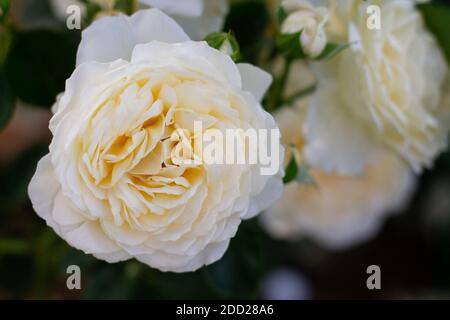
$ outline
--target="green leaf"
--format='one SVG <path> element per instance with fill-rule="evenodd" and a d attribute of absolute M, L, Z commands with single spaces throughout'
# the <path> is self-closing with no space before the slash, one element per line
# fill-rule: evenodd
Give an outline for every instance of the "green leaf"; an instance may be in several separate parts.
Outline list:
<path fill-rule="evenodd" d="M 329 44 L 328 42 L 325 48 L 319 56 L 314 59 L 317 60 L 326 60 L 330 59 L 334 57 L 338 54 L 352 45 L 351 43 L 347 43 L 343 44 L 339 43 L 334 43 L 330 42 Z"/>
<path fill-rule="evenodd" d="M 316 183 L 313 177 L 309 173 L 309 168 L 300 158 L 298 151 L 295 146 L 290 146 L 292 151 L 292 155 L 290 160 L 285 170 L 285 175 L 283 179 L 284 184 L 287 184 L 293 181 L 303 184 L 308 184 L 315 185 Z"/>
<path fill-rule="evenodd" d="M 298 168 L 297 163 L 294 156 L 292 156 L 285 170 L 285 175 L 283 178 L 283 183 L 286 184 L 287 184 L 295 180 L 298 174 Z"/>
<path fill-rule="evenodd" d="M 301 46 L 300 39 L 301 31 L 296 33 L 288 34 L 280 34 L 277 36 L 276 43 L 278 50 L 289 60 L 301 59 L 305 59 L 306 56 Z"/>
<path fill-rule="evenodd" d="M 277 22 L 279 27 L 281 26 L 284 21 L 287 17 L 288 15 L 286 11 L 283 7 L 280 6 L 277 12 Z"/>
<path fill-rule="evenodd" d="M 255 62 L 257 59 L 264 44 L 263 38 L 270 21 L 270 15 L 265 4 L 261 1 L 250 0 L 233 4 L 230 6 L 230 10 L 225 22 L 224 29 L 226 31 L 232 31 L 237 40 L 240 45 L 241 52 L 243 60 L 249 62 Z"/>
<path fill-rule="evenodd" d="M 15 100 L 9 84 L 5 74 L 0 68 L 0 130 L 6 126 L 10 119 L 14 109 Z"/>
<path fill-rule="evenodd" d="M 79 32 L 74 31 L 62 33 L 46 30 L 36 30 L 38 31 L 20 32 L 16 34 L 5 66 L 10 84 L 17 97 L 27 103 L 50 107 L 54 102 L 57 95 L 64 90 L 66 80 L 71 74 L 75 67 L 75 58 L 80 35 Z"/>
<path fill-rule="evenodd" d="M 450 34 L 449 30 L 450 16 L 450 6 L 436 3 L 428 3 L 426 4 L 422 4 L 418 6 L 423 15 L 428 28 L 435 36 L 441 47 L 446 57 L 448 62 L 450 63 Z"/>

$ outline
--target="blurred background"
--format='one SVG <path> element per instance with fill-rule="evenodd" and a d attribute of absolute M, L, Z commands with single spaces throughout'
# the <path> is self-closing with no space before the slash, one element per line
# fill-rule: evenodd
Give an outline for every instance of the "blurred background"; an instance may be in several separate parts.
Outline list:
<path fill-rule="evenodd" d="M 274 299 L 385 299 L 397 298 L 450 299 L 450 153 L 443 154 L 432 169 L 423 175 L 413 199 L 404 212 L 387 219 L 377 236 L 367 242 L 343 251 L 329 251 L 307 239 L 294 242 L 282 242 L 271 239 L 260 227 L 255 219 L 243 223 L 226 254 L 219 262 L 193 273 L 181 274 L 163 273 L 134 261 L 112 264 L 101 261 L 70 247 L 51 230 L 33 211 L 26 190 L 38 160 L 47 153 L 51 135 L 47 128 L 51 115 L 50 108 L 57 94 L 64 90 L 64 83 L 74 69 L 76 49 L 80 39 L 80 31 L 67 29 L 64 21 L 58 19 L 54 9 L 47 0 L 12 0 L 7 22 L 3 17 L 0 26 L 0 275 L 0 299 L 20 298 L 25 299 L 99 299 L 103 298 L 124 299 L 138 298 L 151 299 L 177 299 L 216 298 L 245 299 L 255 298 Z M 256 62 L 264 45 L 274 31 L 273 15 L 269 3 L 262 1 L 233 1 L 223 30 L 233 30 L 240 44 L 244 60 Z M 68 290 L 66 286 L 68 265 L 79 265 L 82 273 L 82 290 Z M 374 264 L 380 266 L 382 289 L 370 291 L 366 288 L 367 267 Z M 440 42 L 448 52 L 450 45 L 449 28 Z M 439 10 L 450 10 L 445 1 L 437 1 Z"/>

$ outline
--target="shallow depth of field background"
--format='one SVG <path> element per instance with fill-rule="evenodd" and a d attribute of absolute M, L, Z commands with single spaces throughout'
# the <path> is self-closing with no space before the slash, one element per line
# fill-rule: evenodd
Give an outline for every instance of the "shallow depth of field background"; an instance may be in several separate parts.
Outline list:
<path fill-rule="evenodd" d="M 73 70 L 76 50 L 80 37 L 80 31 L 68 31 L 63 23 L 54 17 L 47 0 L 12 0 L 12 12 L 16 33 L 12 49 L 4 67 L 0 71 L 1 82 L 6 73 L 18 96 L 39 107 L 17 102 L 10 124 L 0 132 L 0 298 L 115 298 L 119 299 L 138 298 L 178 299 L 213 298 L 282 298 L 305 299 L 338 298 L 439 298 L 450 299 L 450 153 L 443 154 L 433 169 L 422 176 L 414 198 L 404 213 L 387 219 L 381 231 L 374 239 L 345 251 L 335 252 L 325 250 L 309 240 L 294 242 L 275 241 L 263 232 L 255 219 L 243 223 L 222 260 L 194 273 L 178 274 L 158 272 L 133 260 L 112 265 L 94 258 L 70 247 L 62 240 L 34 213 L 26 193 L 27 185 L 41 156 L 45 154 L 51 137 L 47 129 L 51 106 L 57 93 L 63 90 L 65 80 Z M 271 17 L 262 1 L 248 1 L 232 6 L 224 29 L 234 31 L 247 61 L 254 60 L 265 36 L 273 32 L 270 22 Z M 66 268 L 70 265 L 80 265 L 82 272 L 82 289 L 69 291 L 66 287 Z M 369 291 L 366 286 L 366 268 L 373 263 L 381 268 L 382 290 Z M 444 44 L 450 47 L 450 26 Z M 8 99 L 2 88 L 0 99 Z"/>

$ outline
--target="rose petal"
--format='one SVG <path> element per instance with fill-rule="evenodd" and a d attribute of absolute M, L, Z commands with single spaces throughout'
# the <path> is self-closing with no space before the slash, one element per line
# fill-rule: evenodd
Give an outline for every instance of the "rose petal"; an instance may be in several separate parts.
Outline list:
<path fill-rule="evenodd" d="M 50 158 L 50 154 L 46 154 L 38 163 L 36 171 L 28 187 L 28 194 L 31 200 L 34 209 L 39 216 L 45 220 L 47 224 L 59 234 L 60 230 L 58 225 L 54 220 L 52 214 L 55 198 L 60 188 L 59 182 L 56 179 L 53 171 L 53 167 Z"/>
<path fill-rule="evenodd" d="M 222 30 L 225 18 L 228 11 L 228 4 L 227 0 L 205 0 L 204 3 L 204 7 L 203 14 L 200 16 L 195 18 L 189 17 L 185 15 L 179 14 L 173 16 L 175 20 L 193 40 L 204 40 L 208 34 Z"/>
<path fill-rule="evenodd" d="M 147 233 L 136 230 L 131 230 L 128 226 L 124 225 L 120 226 L 115 225 L 114 223 L 106 220 L 104 220 L 100 223 L 102 227 L 109 236 L 117 241 L 122 243 L 126 245 L 133 246 L 138 245 L 144 242 L 148 237 Z"/>
<path fill-rule="evenodd" d="M 352 117 L 336 99 L 338 95 L 334 93 L 336 89 L 334 85 L 327 85 L 318 89 L 322 92 L 309 108 L 305 123 L 305 135 L 307 142 L 304 152 L 307 161 L 313 166 L 329 172 L 334 171 L 339 174 L 344 175 L 353 175 L 361 173 L 376 153 L 376 141 L 372 140 L 366 133 L 359 122 L 352 118 Z"/>
<path fill-rule="evenodd" d="M 246 214 L 241 218 L 245 219 L 249 219 L 268 208 L 269 207 L 278 200 L 280 199 L 283 191 L 283 183 L 281 178 L 284 174 L 282 170 L 277 175 L 272 177 L 267 181 L 263 191 L 250 199 L 250 206 Z"/>
<path fill-rule="evenodd" d="M 237 65 L 240 72 L 242 80 L 242 84 L 243 90 L 247 91 L 253 94 L 257 101 L 261 101 L 272 82 L 272 76 L 267 72 L 259 68 L 247 63 L 240 63 Z"/>
<path fill-rule="evenodd" d="M 134 47 L 138 44 L 143 43 L 147 43 L 153 40 L 162 41 L 169 43 L 188 41 L 190 39 L 177 23 L 172 19 L 157 9 L 150 9 L 146 10 L 140 10 L 131 17 L 123 16 L 105 17 L 96 21 L 83 31 L 82 35 L 82 39 L 77 52 L 77 66 L 87 61 L 110 62 L 119 59 L 129 60 Z"/>
<path fill-rule="evenodd" d="M 71 200 L 65 197 L 62 191 L 59 191 L 56 196 L 54 200 L 54 206 L 52 215 L 55 221 L 56 222 L 61 225 L 66 226 L 77 224 L 82 222 L 86 220 L 86 219 L 78 209 L 71 202 Z"/>
<path fill-rule="evenodd" d="M 221 80 L 240 87 L 241 85 L 241 77 L 236 66 L 229 56 L 219 51 L 212 48 L 205 42 L 188 41 L 181 43 L 172 43 L 153 41 L 148 43 L 136 45 L 133 51 L 131 61 L 135 63 L 139 62 L 143 62 L 162 65 L 185 66 L 189 69 L 201 72 L 208 76 L 217 78 Z"/>
<path fill-rule="evenodd" d="M 117 252 L 122 250 L 107 236 L 101 228 L 98 222 L 87 221 L 77 228 L 65 234 L 65 238 L 68 242 L 72 246 L 81 250 L 88 254 L 108 254 Z"/>

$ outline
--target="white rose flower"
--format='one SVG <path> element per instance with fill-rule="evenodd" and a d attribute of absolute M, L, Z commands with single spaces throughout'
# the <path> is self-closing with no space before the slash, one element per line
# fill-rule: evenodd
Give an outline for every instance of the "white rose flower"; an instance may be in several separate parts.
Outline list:
<path fill-rule="evenodd" d="M 35 174 L 29 186 L 29 194 L 35 210 L 54 230 L 72 246 L 109 263 L 133 258 L 164 271 L 183 272 L 192 271 L 220 259 L 242 220 L 252 217 L 273 203 L 282 194 L 282 165 L 275 176 L 260 175 L 260 165 L 217 165 L 177 163 L 171 155 L 173 150 L 182 147 L 192 147 L 167 138 L 177 129 L 184 129 L 187 135 L 192 134 L 193 121 L 201 121 L 203 128 L 234 129 L 238 128 L 268 129 L 277 128 L 273 118 L 263 110 L 259 102 L 271 81 L 270 75 L 255 67 L 245 64 L 235 65 L 227 55 L 209 47 L 205 42 L 193 42 L 174 21 L 157 9 L 140 10 L 132 16 L 105 17 L 96 21 L 83 32 L 77 58 L 77 68 L 66 83 L 65 91 L 58 98 L 50 125 L 53 136 L 49 154 L 40 160 Z"/>
<path fill-rule="evenodd" d="M 370 30 L 366 24 L 368 16 L 366 10 L 370 3 L 358 1 L 346 2 L 347 6 L 342 6 L 340 1 L 330 0 L 330 19 L 327 33 L 332 40 L 354 44 L 329 61 L 316 63 L 316 71 L 319 84 L 318 93 L 313 100 L 306 121 L 306 137 L 308 144 L 304 152 L 309 162 L 323 169 L 343 174 L 354 174 L 362 171 L 379 149 L 389 149 L 403 158 L 418 173 L 425 167 L 430 167 L 438 154 L 446 148 L 449 125 L 448 118 L 450 106 L 442 101 L 444 80 L 448 72 L 448 67 L 435 40 L 425 28 L 422 17 L 415 9 L 415 2 L 410 0 L 374 1 L 381 9 L 381 30 Z"/>
<path fill-rule="evenodd" d="M 282 239 L 293 239 L 306 236 L 314 239 L 324 246 L 334 249 L 344 248 L 359 242 L 367 240 L 377 232 L 386 216 L 398 212 L 410 199 L 416 180 L 409 167 L 395 156 L 389 153 L 378 155 L 376 162 L 366 168 L 362 175 L 356 177 L 344 176 L 325 172 L 315 168 L 311 168 L 309 173 L 315 179 L 316 185 L 304 184 L 292 182 L 285 187 L 282 197 L 275 205 L 267 210 L 260 216 L 263 227 L 274 237 Z M 302 125 L 304 121 L 304 114 L 307 109 L 306 99 L 295 107 L 285 107 L 274 116 L 282 133 L 282 143 L 287 146 L 294 145 L 301 151 L 305 146 Z M 285 157 L 286 161 L 290 159 L 290 155 Z"/>
<path fill-rule="evenodd" d="M 293 34 L 301 31 L 300 38 L 301 47 L 306 54 L 311 57 L 318 57 L 324 49 L 327 43 L 327 38 L 325 28 L 328 18 L 328 9 L 325 7 L 315 7 L 305 0 L 286 0 L 282 2 L 282 6 L 288 14 L 281 27 L 281 32 L 284 34 Z"/>

